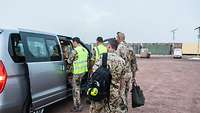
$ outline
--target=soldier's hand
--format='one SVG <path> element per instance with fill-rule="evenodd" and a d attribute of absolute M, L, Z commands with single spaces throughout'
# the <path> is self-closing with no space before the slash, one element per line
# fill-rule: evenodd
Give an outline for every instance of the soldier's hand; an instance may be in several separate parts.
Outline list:
<path fill-rule="evenodd" d="M 136 81 L 135 77 L 132 77 L 132 84 L 135 84 L 136 82 Z"/>

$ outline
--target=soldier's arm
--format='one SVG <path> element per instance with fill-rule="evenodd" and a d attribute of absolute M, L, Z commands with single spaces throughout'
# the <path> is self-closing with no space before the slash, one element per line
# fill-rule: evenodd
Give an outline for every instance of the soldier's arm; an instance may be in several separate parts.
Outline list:
<path fill-rule="evenodd" d="M 74 62 L 77 58 L 76 59 L 77 55 L 77 51 L 76 50 L 72 50 L 71 54 L 70 54 L 68 59 L 67 60 L 68 63 L 71 64 L 73 63 L 73 60 Z"/>
<path fill-rule="evenodd" d="M 97 60 L 93 66 L 92 70 L 93 68 L 93 72 L 95 72 L 97 69 L 98 68 L 100 67 L 102 63 L 102 59 L 98 59 L 100 60 Z"/>
<path fill-rule="evenodd" d="M 94 72 L 100 67 L 102 63 L 100 62 L 102 62 L 100 58 L 99 60 L 95 62 L 95 63 L 92 67 L 91 73 L 90 74 L 90 78 Z"/>
<path fill-rule="evenodd" d="M 95 48 L 93 48 L 93 52 L 91 60 L 94 61 L 95 61 L 96 57 L 96 52 Z"/>
<path fill-rule="evenodd" d="M 131 78 L 132 83 L 135 83 L 135 79 L 136 71 L 138 70 L 136 56 L 134 52 L 133 51 L 132 57 L 133 57 L 131 61 L 131 68 L 132 76 L 132 80 Z"/>
<path fill-rule="evenodd" d="M 121 67 L 120 70 L 121 68 L 120 73 L 121 71 L 120 76 L 121 74 L 120 79 L 121 77 L 120 86 L 120 90 L 121 90 L 123 85 L 125 84 L 123 79 L 125 75 L 126 71 L 127 73 L 128 68 L 126 64 L 125 65 L 125 61 L 123 61 L 122 63 L 121 61 L 121 65 L 120 63 Z"/>
<path fill-rule="evenodd" d="M 126 63 L 127 61 L 127 47 L 126 49 L 124 45 L 119 45 L 116 51 L 117 54 L 125 60 Z"/>
<path fill-rule="evenodd" d="M 116 52 L 120 57 L 122 53 L 121 50 L 121 46 L 119 45 L 116 51 Z"/>
<path fill-rule="evenodd" d="M 136 55 L 134 53 L 134 59 L 135 71 L 139 70 L 138 69 L 137 60 L 136 59 Z"/>
<path fill-rule="evenodd" d="M 131 65 L 132 71 L 132 72 L 136 72 L 138 70 L 137 59 L 136 61 L 136 56 L 133 52 L 133 58 L 131 63 L 132 67 Z"/>

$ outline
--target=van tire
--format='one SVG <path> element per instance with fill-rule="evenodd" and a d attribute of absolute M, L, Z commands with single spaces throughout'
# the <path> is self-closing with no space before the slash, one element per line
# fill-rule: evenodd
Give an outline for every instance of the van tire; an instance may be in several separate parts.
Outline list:
<path fill-rule="evenodd" d="M 25 101 L 23 108 L 22 113 L 31 113 L 31 104 L 30 97 L 28 96 Z"/>

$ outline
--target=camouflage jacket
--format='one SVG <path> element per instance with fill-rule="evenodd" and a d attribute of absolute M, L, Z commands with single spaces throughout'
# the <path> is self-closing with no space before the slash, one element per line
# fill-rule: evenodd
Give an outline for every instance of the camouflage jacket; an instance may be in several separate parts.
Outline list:
<path fill-rule="evenodd" d="M 127 73 L 132 72 L 133 72 L 133 73 L 137 71 L 137 63 L 135 54 L 132 48 L 130 47 L 129 46 L 125 41 L 123 42 L 121 42 L 118 46 L 117 51 L 116 51 L 118 55 L 122 57 L 125 61 L 126 65 L 128 69 Z"/>
<path fill-rule="evenodd" d="M 72 50 L 70 56 L 69 54 L 69 58 L 67 60 L 68 63 L 70 64 L 74 63 L 72 62 L 78 59 L 78 54 L 76 50 Z"/>
<path fill-rule="evenodd" d="M 108 53 L 108 58 L 107 63 L 110 68 L 111 73 L 112 77 L 110 89 L 110 94 L 112 99 L 112 96 L 117 97 L 115 96 L 120 96 L 120 92 L 121 86 L 122 78 L 125 74 L 126 66 L 125 67 L 125 62 L 120 56 L 113 52 L 114 53 Z M 93 67 L 94 72 L 98 67 L 100 67 L 102 63 L 102 59 L 99 59 L 95 64 Z"/>
<path fill-rule="evenodd" d="M 78 59 L 78 55 L 77 51 L 73 49 L 70 54 L 67 60 L 67 63 L 71 65 L 67 65 L 66 69 L 67 68 L 68 71 L 69 69 L 69 72 L 73 72 L 73 62 Z"/>

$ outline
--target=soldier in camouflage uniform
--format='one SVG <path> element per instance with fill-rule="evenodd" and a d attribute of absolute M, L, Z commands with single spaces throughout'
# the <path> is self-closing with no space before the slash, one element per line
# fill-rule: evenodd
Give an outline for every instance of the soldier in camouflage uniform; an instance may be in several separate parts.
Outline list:
<path fill-rule="evenodd" d="M 128 112 L 128 100 L 127 100 L 130 84 L 132 82 L 134 82 L 135 78 L 135 73 L 137 69 L 137 64 L 135 55 L 132 48 L 130 48 L 128 44 L 125 41 L 125 37 L 124 33 L 118 32 L 117 35 L 117 41 L 119 45 L 118 46 L 117 51 L 116 51 L 119 56 L 120 56 L 125 60 L 126 66 L 128 70 L 126 72 L 125 76 L 123 76 L 123 80 L 122 85 L 123 87 L 121 91 L 122 96 L 124 103 L 125 103 L 127 112 Z"/>
<path fill-rule="evenodd" d="M 73 39 L 73 45 L 75 49 L 72 51 L 67 61 L 68 61 L 69 64 L 73 64 L 73 68 L 72 70 L 73 74 L 72 83 L 73 90 L 72 88 L 73 98 L 74 106 L 72 110 L 70 111 L 74 112 L 78 112 L 82 111 L 82 109 L 80 97 L 80 88 L 82 77 L 84 76 L 85 72 L 81 71 L 83 72 L 77 74 L 73 73 L 76 71 L 74 65 L 76 64 L 73 62 L 78 61 L 78 58 L 79 60 L 81 56 L 77 54 L 80 54 L 80 52 L 76 50 L 76 48 L 79 48 L 77 47 L 81 48 L 82 52 L 81 50 L 82 53 L 86 53 L 87 55 L 86 49 L 81 46 L 80 43 L 80 39 L 76 37 L 74 38 Z M 87 62 L 87 60 L 84 61 Z"/>
<path fill-rule="evenodd" d="M 107 99 L 105 99 L 99 102 L 93 102 L 92 100 L 91 105 L 89 111 L 91 113 L 127 113 L 125 110 L 125 106 L 120 92 L 122 85 L 121 87 L 122 78 L 125 74 L 126 67 L 125 66 L 125 62 L 120 56 L 116 54 L 115 50 L 117 49 L 117 44 L 116 40 L 110 40 L 108 46 L 107 45 L 108 51 L 108 58 L 107 63 L 110 68 L 111 73 L 112 77 L 110 88 L 110 95 L 109 100 Z M 93 67 L 94 72 L 98 67 L 100 67 L 102 63 L 102 59 L 99 59 L 95 64 Z"/>

